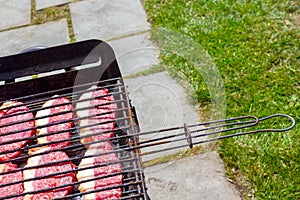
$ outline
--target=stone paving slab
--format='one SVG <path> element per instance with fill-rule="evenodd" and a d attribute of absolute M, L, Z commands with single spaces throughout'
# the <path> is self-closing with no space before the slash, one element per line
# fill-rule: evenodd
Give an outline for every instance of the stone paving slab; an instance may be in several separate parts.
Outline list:
<path fill-rule="evenodd" d="M 48 7 L 51 7 L 64 4 L 71 2 L 71 0 L 35 0 L 36 4 L 36 10 L 39 10 L 44 9 Z"/>
<path fill-rule="evenodd" d="M 135 105 L 137 112 L 141 130 L 146 131 L 164 128 L 181 125 L 185 122 L 190 123 L 194 123 L 198 122 L 199 118 L 197 113 L 187 101 L 186 97 L 187 95 L 182 87 L 174 80 L 170 78 L 166 71 L 161 72 L 153 74 L 147 76 L 143 76 L 131 79 L 124 79 L 125 83 L 128 87 L 129 95 L 132 100 L 133 105 Z"/>
<path fill-rule="evenodd" d="M 218 157 L 217 152 L 210 152 L 208 153 L 202 154 L 168 163 L 156 165 L 152 167 L 145 168 L 144 172 L 145 174 L 146 185 L 148 189 L 148 193 L 151 199 L 152 200 L 218 200 L 240 200 L 241 198 L 239 193 L 236 189 L 234 185 L 227 181 L 226 177 L 224 175 L 225 171 L 224 170 L 223 164 Z"/>
<path fill-rule="evenodd" d="M 59 21 L 51 22 L 39 25 L 30 26 L 22 28 L 7 31 L 3 32 L 0 32 L 0 41 L 1 45 L 0 50 L 0 56 L 4 56 L 21 52 L 21 51 L 34 46 L 54 46 L 69 43 L 69 36 L 67 22 L 65 18 Z"/>
<path fill-rule="evenodd" d="M 119 66 L 123 76 L 127 76 L 148 69 L 155 64 L 159 64 L 159 60 L 158 58 L 159 54 L 159 50 L 155 46 L 150 40 L 150 33 L 143 33 L 140 34 L 108 42 L 113 48 L 117 58 Z"/>
<path fill-rule="evenodd" d="M 141 4 L 140 0 L 84 0 L 86 1 L 75 2 L 70 4 L 70 8 L 73 26 L 75 34 L 75 38 L 79 41 L 87 39 L 100 39 L 106 41 L 113 38 L 119 37 L 138 32 L 148 30 L 150 29 L 150 25 L 147 21 L 146 14 Z"/>
<path fill-rule="evenodd" d="M 14 27 L 30 24 L 31 20 L 31 0 L 0 0 L 0 26 L 0 30 L 8 29 Z"/>
<path fill-rule="evenodd" d="M 125 79 L 125 85 L 128 85 L 129 96 L 132 101 L 132 103 L 136 108 L 138 118 L 141 131 L 150 131 L 173 127 L 182 126 L 184 123 L 193 124 L 197 123 L 199 119 L 198 113 L 193 108 L 187 101 L 186 94 L 183 88 L 174 80 L 169 77 L 166 72 L 162 72 L 131 79 Z M 141 151 L 144 152 L 163 149 L 185 145 L 187 146 L 187 141 L 185 135 L 183 134 L 176 138 L 183 140 L 177 142 L 146 148 Z M 159 133 L 155 133 L 141 136 L 140 141 L 160 138 L 163 136 L 176 135 L 183 132 L 183 130 L 170 131 Z M 147 161 L 156 158 L 183 150 L 187 149 L 189 147 L 182 147 L 174 150 L 161 152 L 149 155 L 143 156 L 143 161 Z M 195 142 L 201 140 L 198 139 L 193 141 Z"/>

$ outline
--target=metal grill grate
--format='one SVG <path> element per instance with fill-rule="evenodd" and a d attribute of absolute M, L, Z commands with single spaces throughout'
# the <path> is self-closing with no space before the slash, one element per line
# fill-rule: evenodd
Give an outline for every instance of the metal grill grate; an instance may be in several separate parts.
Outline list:
<path fill-rule="evenodd" d="M 114 101 L 94 106 L 103 106 L 107 104 L 117 104 L 117 110 L 101 113 L 100 115 L 108 114 L 112 112 L 116 112 L 116 126 L 113 130 L 94 132 L 90 135 L 80 136 L 79 134 L 80 130 L 88 127 L 82 127 L 78 126 L 78 120 L 82 120 L 82 118 L 74 117 L 74 126 L 69 130 L 59 131 L 31 137 L 27 138 L 18 139 L 1 143 L 0 145 L 8 144 L 26 140 L 32 141 L 28 145 L 17 150 L 23 152 L 19 157 L 11 159 L 7 161 L 3 161 L 0 163 L 12 162 L 23 168 L 7 172 L 1 173 L 0 176 L 7 174 L 34 168 L 45 167 L 70 161 L 77 166 L 84 157 L 86 147 L 79 141 L 85 137 L 96 135 L 100 135 L 107 132 L 114 132 L 113 138 L 88 142 L 86 145 L 99 143 L 106 141 L 111 141 L 115 150 L 105 153 L 93 156 L 102 156 L 106 154 L 118 154 L 119 161 L 104 163 L 85 168 L 72 170 L 51 174 L 36 178 L 14 182 L 7 184 L 0 185 L 2 187 L 48 177 L 58 176 L 65 173 L 74 172 L 91 168 L 95 168 L 120 163 L 122 164 L 122 172 L 93 178 L 89 181 L 94 181 L 98 179 L 102 179 L 122 174 L 124 176 L 122 185 L 112 186 L 105 187 L 91 192 L 80 193 L 77 189 L 79 184 L 88 180 L 81 181 L 37 191 L 14 195 L 0 198 L 4 199 L 42 192 L 46 190 L 52 190 L 66 187 L 67 186 L 74 186 L 72 193 L 65 198 L 76 199 L 85 194 L 100 191 L 109 190 L 115 188 L 122 188 L 122 199 L 146 199 L 146 191 L 144 183 L 142 167 L 138 149 L 130 147 L 138 143 L 138 138 L 132 134 L 138 132 L 137 122 L 131 107 L 122 78 L 114 78 L 103 81 L 78 86 L 73 89 L 77 92 L 68 92 L 69 88 L 65 88 L 58 90 L 12 99 L 22 102 L 30 108 L 30 111 L 23 112 L 18 114 L 22 114 L 30 112 L 35 113 L 46 108 L 41 108 L 44 102 L 58 97 L 52 97 L 58 93 L 63 97 L 68 97 L 73 105 L 79 102 L 93 100 L 89 99 L 80 100 L 79 98 L 83 93 L 90 92 L 86 88 L 96 84 L 100 87 L 108 89 L 110 93 L 114 97 Z M 28 168 L 24 165 L 29 158 L 57 151 L 64 151 L 69 157 L 69 159 Z M 72 138 L 57 141 L 53 141 L 45 144 L 36 144 L 36 138 L 43 137 L 50 135 L 62 133 L 66 131 L 71 131 Z M 38 154 L 28 155 L 28 151 L 33 148 L 39 148 L 44 147 L 50 144 L 60 143 L 66 141 L 70 141 L 72 145 L 55 150 L 48 150 Z M 35 120 L 60 115 L 69 112 L 65 111 L 33 119 Z M 71 120 L 47 124 L 38 128 L 42 128 L 61 123 L 69 122 Z M 92 109 L 91 107 L 77 108 L 74 106 L 73 112 L 80 110 Z M 12 135 L 26 130 L 19 130 L 8 133 L 2 135 Z M 0 127 L 2 127 L 25 122 L 21 122 L 13 122 Z M 49 108 L 66 105 L 66 103 L 48 107 Z M 16 151 L 16 150 L 11 150 L 0 153 L 4 154 Z M 102 95 L 95 98 L 101 98 L 109 95 Z M 91 124 L 87 126 L 94 126 L 99 124 Z M 102 123 L 109 123 L 112 121 L 106 121 Z M 10 115 L 10 117 L 15 115 Z"/>

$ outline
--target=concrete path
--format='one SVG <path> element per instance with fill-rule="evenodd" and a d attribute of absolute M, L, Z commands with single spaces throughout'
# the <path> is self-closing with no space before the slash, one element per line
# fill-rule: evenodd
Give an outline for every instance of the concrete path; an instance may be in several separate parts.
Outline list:
<path fill-rule="evenodd" d="M 150 32 L 145 32 L 147 33 L 142 33 L 114 40 L 107 42 L 113 47 L 115 52 L 117 56 L 118 63 L 121 69 L 123 76 L 128 76 L 148 69 L 154 65 L 160 63 L 158 58 L 159 52 L 158 48 L 154 46 L 150 40 Z"/>
<path fill-rule="evenodd" d="M 36 4 L 36 10 L 39 10 L 55 6 L 57 6 L 69 3 L 72 1 L 70 0 L 35 0 Z"/>
<path fill-rule="evenodd" d="M 77 2 L 70 4 L 70 8 L 71 12 L 73 25 L 75 30 L 75 36 L 78 41 L 93 38 L 100 38 L 106 41 L 111 39 L 120 37 L 125 36 L 131 34 L 135 34 L 142 31 L 150 30 L 150 25 L 146 19 L 146 15 L 141 4 L 140 0 L 100 0 L 91 0 L 87 1 L 83 1 Z"/>
<path fill-rule="evenodd" d="M 176 199 L 185 200 L 232 200 L 239 199 L 239 192 L 235 190 L 231 183 L 228 182 L 224 176 L 224 170 L 223 165 L 216 152 L 210 152 L 179 160 L 175 162 L 165 164 L 161 164 L 151 167 L 145 169 L 147 187 L 149 187 L 149 194 L 152 199 L 165 200 L 172 200 Z"/>
<path fill-rule="evenodd" d="M 28 26 L 16 29 L 8 30 L 0 33 L 0 37 L 1 47 L 0 56 L 2 56 L 19 53 L 21 51 L 34 46 L 54 46 L 62 44 L 65 44 L 69 42 L 69 36 L 66 19 L 61 20 L 38 25 Z"/>
<path fill-rule="evenodd" d="M 15 0 L 0 0 L 0 20 L 1 18 L 0 26 L 0 30 L 7 29 L 18 26 L 26 25 L 30 24 L 31 16 L 31 1 L 29 0 L 21 0 L 23 1 Z"/>
<path fill-rule="evenodd" d="M 34 46 L 52 46 L 69 43 L 71 36 L 70 30 L 74 31 L 75 39 L 79 41 L 93 38 L 108 41 L 115 51 L 123 75 L 128 76 L 146 70 L 159 63 L 158 57 L 159 51 L 149 38 L 151 26 L 147 21 L 146 14 L 140 0 L 66 0 L 35 0 L 37 11 L 56 6 L 68 6 L 70 11 L 72 29 L 68 28 L 67 18 L 38 25 L 31 25 L 30 16 L 31 0 L 0 0 L 0 28 L 1 56 L 18 53 L 27 48 Z M 221 200 L 228 199 L 237 200 L 241 199 L 239 193 L 232 184 L 227 181 L 222 163 L 215 151 L 163 164 L 156 165 L 145 169 L 145 175 L 150 197 L 154 200 L 159 199 L 208 199 Z M 128 87 L 132 101 L 136 108 L 140 125 L 142 130 L 153 130 L 175 126 L 182 126 L 184 122 L 191 124 L 197 122 L 199 118 L 198 114 L 187 102 L 186 94 L 179 84 L 175 81 L 165 72 L 159 72 L 145 76 L 125 79 L 125 83 Z M 143 157 L 144 161 L 165 155 L 171 152 L 162 152 L 153 156 Z M 147 140 L 162 136 L 155 134 L 140 139 Z"/>

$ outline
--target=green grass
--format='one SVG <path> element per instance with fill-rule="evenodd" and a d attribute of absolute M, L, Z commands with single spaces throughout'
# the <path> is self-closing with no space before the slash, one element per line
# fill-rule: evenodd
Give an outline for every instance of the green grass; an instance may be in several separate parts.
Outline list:
<path fill-rule="evenodd" d="M 299 124 L 300 120 L 300 8 L 299 1 L 276 0 L 264 1 L 230 1 L 220 0 L 216 1 L 180 0 L 144 0 L 145 8 L 150 22 L 156 27 L 163 27 L 177 32 L 200 44 L 209 54 L 221 74 L 226 93 L 226 117 L 245 115 L 265 116 L 276 113 L 286 113 L 294 117 Z M 238 185 L 248 181 L 257 199 L 300 199 L 300 126 L 296 125 L 294 129 L 286 133 L 266 134 L 255 135 L 225 140 L 220 145 L 220 154 L 225 162 L 228 174 Z M 188 83 L 198 103 L 203 106 L 209 104 L 212 97 L 207 84 L 201 75 L 194 66 L 194 62 L 187 57 L 175 53 L 171 51 L 165 51 L 163 42 L 158 39 L 157 44 L 162 48 L 161 57 L 164 65 L 169 66 L 171 72 L 174 76 L 184 78 Z M 277 125 L 274 123 L 263 124 L 260 128 Z M 244 198 L 253 198 L 245 190 Z M 279 121 L 282 125 L 286 125 L 286 121 Z M 155 31 L 153 39 L 157 39 Z M 239 181 L 242 175 L 244 181 Z"/>

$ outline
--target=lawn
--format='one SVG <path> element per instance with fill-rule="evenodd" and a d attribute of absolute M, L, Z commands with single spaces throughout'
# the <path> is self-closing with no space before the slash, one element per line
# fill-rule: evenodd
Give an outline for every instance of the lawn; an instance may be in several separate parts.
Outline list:
<path fill-rule="evenodd" d="M 197 43 L 207 51 L 220 74 L 224 85 L 226 97 L 226 117 L 231 117 L 245 115 L 253 115 L 261 117 L 276 113 L 285 113 L 294 117 L 299 124 L 300 120 L 300 4 L 297 0 L 257 1 L 198 0 L 144 0 L 144 5 L 150 22 L 153 26 L 153 30 L 159 27 L 179 33 Z M 285 133 L 267 133 L 223 140 L 220 144 L 219 152 L 225 163 L 229 179 L 233 180 L 243 192 L 244 198 L 271 199 L 300 199 L 300 126 L 296 125 L 294 129 Z M 169 67 L 170 73 L 176 77 L 186 80 L 188 87 L 192 92 L 195 101 L 200 107 L 203 112 L 212 108 L 210 100 L 214 98 L 207 81 L 195 67 L 195 60 L 183 54 L 176 54 L 176 50 L 170 50 L 166 51 L 164 41 L 159 40 L 154 30 L 152 40 L 157 40 L 157 44 L 161 49 L 161 58 L 164 65 Z M 286 121 L 273 121 L 272 123 L 264 124 L 258 128 L 286 125 Z M 187 45 L 186 51 L 192 51 Z"/>

